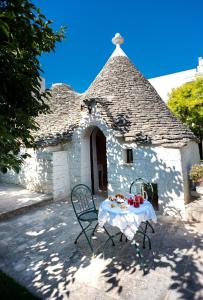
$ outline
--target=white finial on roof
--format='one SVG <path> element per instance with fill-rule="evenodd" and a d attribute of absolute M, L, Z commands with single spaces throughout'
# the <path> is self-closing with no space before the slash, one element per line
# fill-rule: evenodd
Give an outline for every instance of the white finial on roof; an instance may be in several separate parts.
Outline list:
<path fill-rule="evenodd" d="M 120 45 L 124 43 L 124 39 L 123 38 L 120 34 L 121 33 L 116 33 L 114 37 L 112 38 L 112 42 L 115 46 L 116 44 L 116 48 L 111 56 L 111 58 L 113 57 L 120 56 L 124 56 L 128 57 L 127 56 L 124 52 L 120 47 Z"/>
<path fill-rule="evenodd" d="M 124 39 L 123 38 L 120 34 L 121 33 L 116 33 L 114 37 L 112 39 L 112 43 L 115 45 L 120 45 L 124 43 Z"/>

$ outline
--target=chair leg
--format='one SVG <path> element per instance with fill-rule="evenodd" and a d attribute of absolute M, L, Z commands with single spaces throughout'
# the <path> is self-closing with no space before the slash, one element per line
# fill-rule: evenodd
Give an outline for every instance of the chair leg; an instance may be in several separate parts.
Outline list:
<path fill-rule="evenodd" d="M 85 231 L 84 232 L 84 233 L 90 248 L 92 252 L 93 254 L 94 252 L 93 247 L 91 241 L 91 239 L 89 239 Z"/>
<path fill-rule="evenodd" d="M 84 229 L 80 223 L 80 225 L 82 229 L 82 230 L 77 237 L 74 242 L 76 245 L 77 243 L 77 242 L 81 235 L 85 233 L 85 231 L 91 224 L 90 222 Z"/>
<path fill-rule="evenodd" d="M 141 261 L 142 257 L 141 255 L 139 246 L 138 246 L 135 241 L 134 239 L 131 243 L 131 245 L 134 245 L 136 250 L 136 256 L 138 256 Z"/>
<path fill-rule="evenodd" d="M 155 234 L 155 231 L 153 227 L 148 220 L 147 222 L 146 220 L 146 223 L 144 231 L 146 234 L 148 225 L 151 229 L 153 234 L 154 232 Z"/>
<path fill-rule="evenodd" d="M 120 240 L 118 241 L 122 242 L 123 234 L 124 233 L 121 233 Z M 125 241 L 126 243 L 128 240 L 126 236 Z"/>
<path fill-rule="evenodd" d="M 149 237 L 145 232 L 138 230 L 137 233 L 139 233 L 143 235 L 144 236 L 143 239 L 143 247 L 145 250 L 145 243 L 147 237 L 149 248 L 150 251 L 151 249 L 151 241 Z"/>
<path fill-rule="evenodd" d="M 141 268 L 143 269 L 143 273 L 145 274 L 145 270 L 147 266 L 146 265 L 143 261 L 143 258 L 141 254 L 140 249 L 139 247 L 135 241 L 134 239 L 131 243 L 131 245 L 134 245 L 136 250 L 136 256 L 138 257 L 140 264 Z"/>
<path fill-rule="evenodd" d="M 92 234 L 91 234 L 93 237 L 96 230 L 97 226 L 98 228 L 98 223 L 97 223 L 93 230 Z"/>
<path fill-rule="evenodd" d="M 114 247 L 115 245 L 113 239 L 113 238 L 121 235 L 121 232 L 118 232 L 112 236 L 107 232 L 108 237 L 109 236 L 107 240 L 105 242 L 103 248 L 103 256 L 105 256 L 104 251 L 109 240 L 111 239 L 113 243 L 112 243 Z"/>
<path fill-rule="evenodd" d="M 152 233 L 155 233 L 155 231 L 153 227 L 149 221 L 148 224 L 150 227 L 152 231 Z"/>
<path fill-rule="evenodd" d="M 115 246 L 115 245 L 114 241 L 112 237 L 109 233 L 105 227 L 104 225 L 103 227 L 105 231 L 109 237 L 108 241 L 110 239 L 112 241 L 112 245 Z"/>
<path fill-rule="evenodd" d="M 148 220 L 147 222 L 146 220 L 144 231 L 143 229 L 138 232 L 142 233 L 144 235 L 143 240 L 143 248 L 145 248 L 145 242 L 147 237 L 149 245 L 149 250 L 151 250 L 151 241 L 149 237 L 146 233 L 147 233 L 148 225 L 151 229 L 153 234 L 154 232 L 155 234 L 155 231 L 153 227 Z"/>
<path fill-rule="evenodd" d="M 77 244 L 77 242 L 79 238 L 84 232 L 83 228 L 82 230 L 77 237 L 74 242 L 74 244 Z"/>
<path fill-rule="evenodd" d="M 123 233 L 121 233 L 120 240 L 121 243 L 122 241 Z"/>

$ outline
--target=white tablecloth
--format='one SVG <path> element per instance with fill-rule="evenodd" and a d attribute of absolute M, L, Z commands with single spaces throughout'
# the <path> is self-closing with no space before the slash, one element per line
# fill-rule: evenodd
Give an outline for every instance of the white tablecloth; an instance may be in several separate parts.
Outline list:
<path fill-rule="evenodd" d="M 141 204 L 139 208 L 135 208 L 132 206 L 125 204 L 129 209 L 121 209 L 118 204 L 107 199 L 101 203 L 99 210 L 98 218 L 99 226 L 103 227 L 107 223 L 111 225 L 119 228 L 122 233 L 126 236 L 128 240 L 132 240 L 141 223 L 141 222 L 149 220 L 156 222 L 157 218 L 153 207 L 149 201 L 145 200 L 143 204 Z M 112 208 L 111 205 L 112 203 L 116 205 L 116 207 Z"/>

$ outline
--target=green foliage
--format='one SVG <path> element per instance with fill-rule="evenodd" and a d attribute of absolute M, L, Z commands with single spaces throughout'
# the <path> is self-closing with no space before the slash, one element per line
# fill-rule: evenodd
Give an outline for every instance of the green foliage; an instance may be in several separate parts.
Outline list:
<path fill-rule="evenodd" d="M 190 128 L 198 137 L 202 138 L 203 134 L 203 76 L 197 76 L 195 80 L 191 82 L 186 83 L 181 86 L 177 88 L 172 90 L 171 94 L 169 95 L 169 99 L 167 104 L 174 114 L 181 119 L 183 123 L 187 124 Z"/>
<path fill-rule="evenodd" d="M 27 155 L 26 153 L 20 154 L 20 148 L 25 148 L 36 147 L 32 133 L 38 129 L 38 125 L 35 120 L 39 114 L 49 112 L 49 107 L 46 100 L 48 96 L 48 92 L 40 93 L 40 85 L 40 66 L 38 58 L 42 53 L 53 51 L 56 43 L 62 40 L 64 36 L 64 28 L 60 28 L 59 32 L 54 32 L 50 25 L 52 22 L 46 19 L 37 7 L 28 0 L 8 0 L 0 2 L 0 83 L 0 169 L 4 170 L 12 168 L 17 171 Z"/>
<path fill-rule="evenodd" d="M 202 180 L 203 180 L 203 165 L 198 164 L 194 164 L 196 165 L 193 165 L 189 173 L 189 176 L 192 181 L 197 183 Z"/>

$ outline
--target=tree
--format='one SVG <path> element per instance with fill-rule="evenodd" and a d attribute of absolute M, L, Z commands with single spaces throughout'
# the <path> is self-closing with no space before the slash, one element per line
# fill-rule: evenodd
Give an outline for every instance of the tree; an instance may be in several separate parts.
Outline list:
<path fill-rule="evenodd" d="M 28 153 L 20 154 L 20 148 L 31 148 L 36 146 L 32 133 L 38 129 L 36 118 L 39 114 L 49 112 L 49 107 L 47 103 L 48 93 L 46 92 L 41 93 L 40 74 L 41 70 L 39 60 L 40 55 L 45 52 L 54 51 L 56 43 L 62 40 L 64 36 L 64 29 L 62 26 L 57 33 L 50 26 L 52 22 L 45 17 L 36 6 L 28 0 L 9 0 L 0 2 L 0 98 L 0 169 L 5 172 L 9 168 L 18 171 L 23 161 L 28 155 Z"/>
<path fill-rule="evenodd" d="M 167 101 L 168 106 L 177 117 L 181 119 L 182 122 L 189 126 L 196 136 L 202 141 L 203 135 L 203 76 L 197 76 L 194 81 L 188 82 L 177 88 L 172 90 L 171 94 L 170 92 L 168 103 Z"/>

